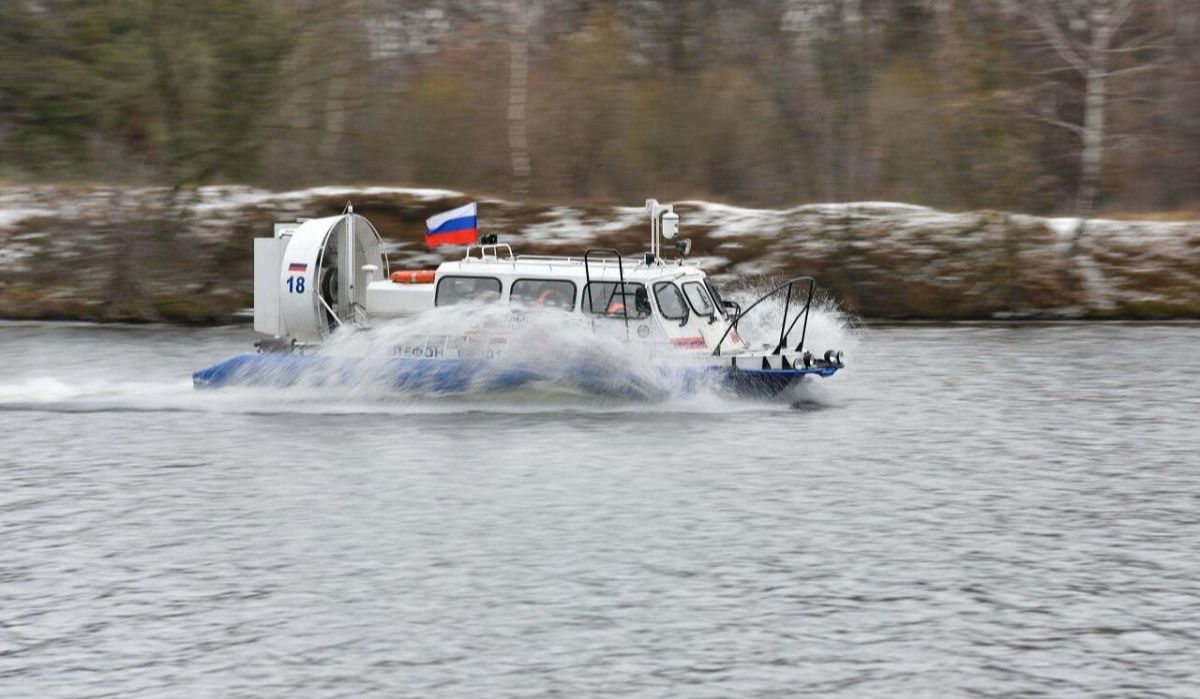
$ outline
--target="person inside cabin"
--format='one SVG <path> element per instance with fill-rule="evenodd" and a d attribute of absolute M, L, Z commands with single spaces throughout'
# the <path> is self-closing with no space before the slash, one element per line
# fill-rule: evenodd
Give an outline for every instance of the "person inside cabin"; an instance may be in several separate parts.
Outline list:
<path fill-rule="evenodd" d="M 510 289 L 510 301 L 515 305 L 541 309 L 548 309 L 571 310 L 574 304 L 575 286 L 572 282 L 564 280 L 519 279 L 514 281 Z"/>
<path fill-rule="evenodd" d="M 634 310 L 628 315 L 632 318 L 643 318 L 651 315 L 651 307 L 645 287 L 639 285 L 634 288 Z M 606 309 L 606 315 L 624 316 L 626 312 L 627 293 L 617 296 L 614 291 L 614 297 Z"/>
<path fill-rule="evenodd" d="M 557 308 L 561 308 L 567 305 L 566 300 L 563 295 L 559 290 L 552 288 L 544 288 L 539 294 L 535 302 L 536 307 Z"/>
<path fill-rule="evenodd" d="M 638 286 L 635 291 L 635 306 L 637 317 L 645 317 L 651 315 L 651 308 L 646 289 L 642 286 Z"/>

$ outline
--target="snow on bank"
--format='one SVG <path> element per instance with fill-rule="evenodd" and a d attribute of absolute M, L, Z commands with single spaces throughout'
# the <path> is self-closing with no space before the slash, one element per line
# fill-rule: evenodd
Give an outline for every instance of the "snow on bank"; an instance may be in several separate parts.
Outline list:
<path fill-rule="evenodd" d="M 644 209 L 632 207 L 613 207 L 605 218 L 589 217 L 586 211 L 578 208 L 561 206 L 548 208 L 538 218 L 537 222 L 526 224 L 520 228 L 520 242 L 532 244 L 569 244 L 586 245 L 591 241 L 636 227 L 646 216 Z M 486 216 L 488 210 L 484 207 L 481 215 Z M 487 226 L 485 218 L 480 226 Z"/>
<path fill-rule="evenodd" d="M 464 197 L 463 193 L 450 190 L 419 188 L 327 186 L 281 192 L 276 192 L 245 186 L 205 186 L 194 190 L 196 202 L 190 206 L 194 212 L 202 214 L 213 214 L 224 211 L 232 211 L 251 206 L 289 208 L 303 205 L 316 199 L 340 198 L 350 202 L 355 199 L 382 197 L 406 197 L 417 201 L 428 202 Z"/>
<path fill-rule="evenodd" d="M 866 315 L 941 318 L 1019 314 L 1080 315 L 1135 315 L 1147 304 L 1175 315 L 1200 315 L 1200 222 L 1089 220 L 1079 236 L 1079 219 L 1049 218 L 989 211 L 951 213 L 898 202 L 808 204 L 786 209 L 755 209 L 702 201 L 677 201 L 682 237 L 694 240 L 693 262 L 722 277 L 814 274 L 846 305 Z M 238 185 L 207 186 L 179 194 L 173 214 L 166 210 L 167 192 L 157 188 L 64 186 L 0 186 L 0 315 L 37 317 L 39 298 L 60 299 L 54 314 L 71 317 L 99 312 L 96 301 L 130 285 L 115 270 L 122 255 L 134 254 L 137 292 L 185 305 L 198 299 L 224 308 L 247 306 L 251 282 L 250 237 L 270 234 L 272 221 L 337 214 L 349 202 L 362 205 L 383 236 L 393 266 L 430 267 L 462 253 L 456 248 L 425 249 L 423 242 L 424 218 L 471 198 L 460 191 L 422 188 L 329 186 L 279 192 Z M 540 206 L 479 197 L 481 229 L 498 234 L 522 253 L 578 254 L 589 246 L 616 247 L 631 252 L 644 248 L 649 226 L 643 206 Z M 155 243 L 165 229 L 176 230 L 169 245 Z M 74 270 L 72 276 L 54 273 L 62 267 Z"/>

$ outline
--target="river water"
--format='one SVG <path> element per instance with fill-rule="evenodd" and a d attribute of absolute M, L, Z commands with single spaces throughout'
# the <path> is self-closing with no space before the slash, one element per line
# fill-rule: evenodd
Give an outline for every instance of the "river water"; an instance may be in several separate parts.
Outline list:
<path fill-rule="evenodd" d="M 1090 324 L 867 327 L 832 338 L 847 348 L 848 369 L 785 403 L 766 404 L 702 395 L 649 403 L 538 395 L 441 399 L 284 391 L 192 392 L 189 372 L 250 346 L 248 328 L 204 329 L 10 323 L 0 329 L 0 697 L 172 696 L 697 696 L 1199 696 L 1200 683 L 1200 326 Z"/>

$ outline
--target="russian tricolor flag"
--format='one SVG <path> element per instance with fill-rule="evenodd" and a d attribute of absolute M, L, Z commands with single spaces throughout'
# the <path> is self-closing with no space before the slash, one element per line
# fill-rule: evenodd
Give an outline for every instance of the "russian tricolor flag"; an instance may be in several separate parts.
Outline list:
<path fill-rule="evenodd" d="M 431 248 L 445 244 L 469 245 L 475 243 L 477 239 L 477 218 L 476 203 L 473 203 L 439 214 L 427 219 L 427 231 L 425 237 L 426 245 Z"/>

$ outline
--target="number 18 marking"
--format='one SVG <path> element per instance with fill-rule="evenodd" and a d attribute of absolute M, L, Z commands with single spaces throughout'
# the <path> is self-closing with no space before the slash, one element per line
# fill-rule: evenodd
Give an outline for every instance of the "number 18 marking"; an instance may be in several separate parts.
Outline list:
<path fill-rule="evenodd" d="M 305 290 L 305 278 L 302 276 L 289 276 L 286 282 L 290 293 L 302 294 Z"/>

